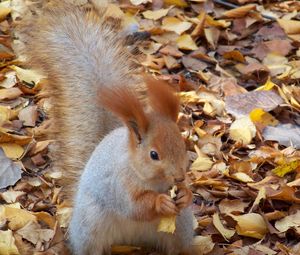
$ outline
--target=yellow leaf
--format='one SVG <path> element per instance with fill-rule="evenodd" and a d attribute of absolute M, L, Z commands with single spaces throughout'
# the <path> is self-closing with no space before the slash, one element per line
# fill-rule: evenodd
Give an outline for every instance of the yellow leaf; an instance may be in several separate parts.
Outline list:
<path fill-rule="evenodd" d="M 195 43 L 190 35 L 186 34 L 183 34 L 185 35 L 181 35 L 178 39 L 177 37 L 177 45 L 180 49 L 189 50 L 197 50 L 198 48 L 198 47 Z"/>
<path fill-rule="evenodd" d="M 251 120 L 254 122 L 257 122 L 262 124 L 266 126 L 268 125 L 273 126 L 275 126 L 279 124 L 278 120 L 269 113 L 264 111 L 264 110 L 260 108 L 256 108 L 251 111 L 249 115 Z"/>
<path fill-rule="evenodd" d="M 277 19 L 278 24 L 281 26 L 286 33 L 287 34 L 289 35 L 300 34 L 300 21 L 294 20 Z"/>
<path fill-rule="evenodd" d="M 211 26 L 213 26 L 225 28 L 229 27 L 231 24 L 231 22 L 224 20 L 214 20 L 210 15 L 206 14 L 205 21 L 206 25 Z"/>
<path fill-rule="evenodd" d="M 254 182 L 254 181 L 250 176 L 245 173 L 241 172 L 238 172 L 231 175 L 232 178 L 233 176 L 233 178 L 246 183 L 250 182 Z"/>
<path fill-rule="evenodd" d="M 250 144 L 252 140 L 252 139 L 256 134 L 256 128 L 252 121 L 251 121 L 249 117 L 246 116 L 236 120 L 232 123 L 230 128 L 229 130 L 230 136 L 233 140 L 242 142 L 245 145 Z"/>
<path fill-rule="evenodd" d="M 13 65 L 9 67 L 16 71 L 17 76 L 19 79 L 20 80 L 32 85 L 34 85 L 40 82 L 40 80 L 45 78 L 46 77 L 42 75 L 35 71 L 31 70 L 23 69 L 17 66 Z"/>
<path fill-rule="evenodd" d="M 180 35 L 181 34 L 187 30 L 192 26 L 192 23 L 184 21 L 182 21 L 174 17 L 165 17 L 162 22 L 162 27 L 164 30 L 171 31 L 175 32 Z"/>
<path fill-rule="evenodd" d="M 4 122 L 5 122 L 16 116 L 16 111 L 10 109 L 10 108 L 3 106 L 0 105 L 0 125 Z"/>
<path fill-rule="evenodd" d="M 6 17 L 9 13 L 10 15 L 11 9 L 12 8 L 3 7 L 5 6 L 0 6 L 0 21 L 3 21 Z"/>
<path fill-rule="evenodd" d="M 260 214 L 253 213 L 243 214 L 245 215 L 236 216 L 231 214 L 230 216 L 235 220 L 237 221 L 237 224 L 236 229 L 238 234 L 243 236 L 254 237 L 252 238 L 262 239 L 264 236 L 268 231 L 267 225 L 266 224 L 263 218 Z"/>
<path fill-rule="evenodd" d="M 13 236 L 13 234 L 11 230 L 4 231 L 0 230 L 0 254 L 3 255 L 18 255 L 20 254 L 15 244 L 15 240 Z"/>
<path fill-rule="evenodd" d="M 219 215 L 218 213 L 214 213 L 213 218 L 213 223 L 216 228 L 221 234 L 224 238 L 224 239 L 228 241 L 235 233 L 235 230 L 231 230 L 224 227 L 219 217 Z"/>
<path fill-rule="evenodd" d="M 198 157 L 192 164 L 190 168 L 190 170 L 203 171 L 205 171 L 210 170 L 213 164 L 213 162 L 209 157 L 205 155 L 200 155 L 202 156 L 198 156 Z"/>
<path fill-rule="evenodd" d="M 158 232 L 164 232 L 173 234 L 175 232 L 176 226 L 176 216 L 171 216 L 169 217 L 164 217 L 160 219 L 160 222 L 157 229 Z M 175 184 L 169 192 L 172 199 L 176 198 L 176 192 L 178 188 Z"/>
<path fill-rule="evenodd" d="M 160 222 L 157 229 L 158 232 L 174 233 L 176 228 L 176 216 L 171 216 L 169 217 L 164 217 L 160 219 Z"/>
<path fill-rule="evenodd" d="M 7 207 L 5 205 L 4 209 L 4 213 L 6 218 L 9 222 L 8 224 L 9 228 L 13 230 L 17 230 L 25 226 L 28 222 L 32 221 L 36 221 L 36 217 L 26 210 L 22 209 Z"/>
<path fill-rule="evenodd" d="M 228 10 L 230 11 L 225 11 L 223 14 L 223 16 L 230 18 L 240 18 L 245 16 L 252 10 L 256 9 L 256 6 L 252 4 L 250 4 L 248 5 L 242 6 L 234 9 Z"/>
<path fill-rule="evenodd" d="M 272 82 L 270 77 L 269 77 L 265 84 L 257 88 L 256 91 L 267 90 L 271 90 L 274 86 L 278 86 L 276 84 Z"/>
<path fill-rule="evenodd" d="M 180 92 L 178 93 L 180 98 L 180 100 L 182 104 L 193 103 L 199 102 L 200 98 L 199 97 L 196 93 L 195 91 L 190 91 L 186 92 Z"/>
<path fill-rule="evenodd" d="M 293 161 L 279 166 L 272 170 L 272 172 L 278 176 L 282 177 L 286 175 L 286 174 L 295 170 L 299 167 L 300 161 L 298 160 L 294 161 Z"/>
<path fill-rule="evenodd" d="M 167 15 L 167 14 L 172 7 L 171 7 L 167 9 L 161 9 L 154 11 L 148 10 L 142 13 L 145 18 L 148 19 L 157 20 Z"/>
<path fill-rule="evenodd" d="M 180 7 L 184 7 L 184 8 L 188 6 L 188 4 L 183 0 L 164 0 L 164 3 L 167 5 L 174 5 Z"/>
<path fill-rule="evenodd" d="M 18 159 L 23 155 L 24 151 L 23 147 L 17 144 L 13 143 L 1 143 L 0 146 L 3 150 L 5 154 L 8 158 L 14 159 Z"/>

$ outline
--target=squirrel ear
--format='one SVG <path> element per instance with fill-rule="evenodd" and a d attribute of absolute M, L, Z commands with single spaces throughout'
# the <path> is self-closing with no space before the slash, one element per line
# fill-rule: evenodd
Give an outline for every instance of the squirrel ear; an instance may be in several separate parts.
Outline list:
<path fill-rule="evenodd" d="M 176 122 L 178 117 L 180 104 L 179 98 L 175 93 L 170 87 L 169 84 L 161 80 L 157 80 L 149 76 L 145 76 L 144 79 L 147 85 L 148 91 L 148 95 L 152 108 L 156 111 Z"/>
<path fill-rule="evenodd" d="M 121 87 L 105 88 L 100 89 L 99 94 L 100 102 L 104 107 L 112 112 L 116 115 L 126 124 L 130 131 L 132 135 L 136 136 L 137 143 L 140 143 L 142 139 L 142 136 L 146 133 L 149 123 L 145 113 L 143 107 L 136 94 L 133 90 L 125 86 Z"/>

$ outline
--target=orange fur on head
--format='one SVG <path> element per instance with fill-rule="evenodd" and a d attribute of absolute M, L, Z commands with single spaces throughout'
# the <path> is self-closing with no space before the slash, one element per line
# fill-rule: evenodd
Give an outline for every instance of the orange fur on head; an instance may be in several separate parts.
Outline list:
<path fill-rule="evenodd" d="M 136 94 L 133 90 L 125 86 L 119 86 L 112 89 L 106 88 L 101 89 L 99 94 L 100 96 L 100 101 L 103 106 L 115 114 L 127 125 L 131 132 L 133 131 L 139 140 L 141 139 L 140 135 L 142 135 L 146 133 L 149 123 L 144 111 L 143 107 Z"/>
<path fill-rule="evenodd" d="M 169 118 L 175 122 L 177 121 L 177 119 L 179 111 L 180 104 L 179 97 L 175 95 L 174 91 L 172 90 L 166 82 L 152 78 L 152 77 L 147 76 L 144 78 L 147 85 L 148 91 L 148 95 L 152 108 L 159 113 Z"/>

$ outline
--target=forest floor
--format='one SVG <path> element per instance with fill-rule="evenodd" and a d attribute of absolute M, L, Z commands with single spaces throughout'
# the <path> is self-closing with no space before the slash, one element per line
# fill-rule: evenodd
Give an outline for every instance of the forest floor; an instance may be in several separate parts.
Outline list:
<path fill-rule="evenodd" d="M 128 0 L 110 5 L 111 16 L 122 18 L 125 29 L 131 33 L 139 32 L 138 61 L 142 69 L 172 84 L 179 92 L 181 100 L 181 111 L 178 123 L 188 146 L 191 165 L 188 175 L 194 195 L 193 209 L 195 217 L 195 228 L 196 236 L 194 244 L 202 254 L 219 255 L 225 254 L 238 255 L 300 255 L 300 86 L 300 1 L 277 1 L 235 0 L 231 1 L 193 0 Z M 67 254 L 63 245 L 71 209 L 59 199 L 61 190 L 57 183 L 63 173 L 49 171 L 48 145 L 52 143 L 42 135 L 51 120 L 46 119 L 50 100 L 36 96 L 45 83 L 43 77 L 32 70 L 26 69 L 21 57 L 17 57 L 13 49 L 22 43 L 13 36 L 13 25 L 22 21 L 22 14 L 29 11 L 38 1 L 10 0 L 0 2 L 0 200 L 0 254 Z M 123 247 L 125 254 L 145 254 L 140 248 Z M 77 5 L 89 6 L 86 0 L 74 1 Z"/>

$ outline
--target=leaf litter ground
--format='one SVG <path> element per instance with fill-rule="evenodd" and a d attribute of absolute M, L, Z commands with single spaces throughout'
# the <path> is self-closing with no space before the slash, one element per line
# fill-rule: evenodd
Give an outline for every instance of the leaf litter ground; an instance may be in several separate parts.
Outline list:
<path fill-rule="evenodd" d="M 299 80 L 300 76 L 300 3 L 296 1 L 270 1 L 240 0 L 232 1 L 238 8 L 226 8 L 228 1 L 194 0 L 130 0 L 110 5 L 112 17 L 116 15 L 122 18 L 125 29 L 131 33 L 142 32 L 143 37 L 137 45 L 128 46 L 140 53 L 137 57 L 142 69 L 162 79 L 170 82 L 179 93 L 182 105 L 178 123 L 187 144 L 191 164 L 188 176 L 194 195 L 193 209 L 195 217 L 195 243 L 200 253 L 213 255 L 230 254 L 247 255 L 300 254 L 300 130 L 299 126 L 300 96 Z M 52 141 L 46 140 L 43 134 L 51 120 L 47 119 L 47 112 L 50 106 L 48 99 L 36 95 L 44 85 L 46 80 L 34 71 L 26 69 L 14 51 L 23 43 L 12 36 L 12 24 L 22 21 L 22 13 L 29 13 L 35 2 L 12 0 L 0 2 L 0 69 L 0 195 L 2 204 L 0 208 L 0 254 L 66 254 L 64 236 L 71 210 L 60 198 L 61 187 L 57 184 L 63 173 L 47 171 L 50 161 L 47 150 Z M 139 247 L 116 247 L 112 250 L 117 254 L 147 254 Z M 87 1 L 73 1 L 80 5 L 87 6 Z"/>

